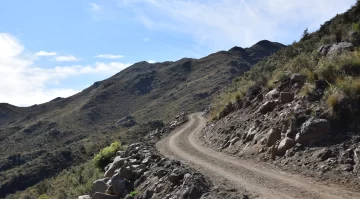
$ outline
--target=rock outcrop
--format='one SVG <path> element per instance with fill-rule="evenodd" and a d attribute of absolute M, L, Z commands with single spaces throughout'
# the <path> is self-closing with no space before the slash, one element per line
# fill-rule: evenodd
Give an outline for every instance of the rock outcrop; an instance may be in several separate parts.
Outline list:
<path fill-rule="evenodd" d="M 79 196 L 78 199 L 109 199 L 132 198 L 139 199 L 162 198 L 182 198 L 187 199 L 208 198 L 220 198 L 218 191 L 208 179 L 199 173 L 179 161 L 168 159 L 159 154 L 153 146 L 145 143 L 136 143 L 129 146 L 125 152 L 125 157 L 116 156 L 110 166 L 107 168 L 103 179 L 96 180 L 93 184 L 92 192 L 88 195 Z M 112 175 L 109 175 L 111 169 L 115 169 L 115 172 L 111 172 Z"/>
<path fill-rule="evenodd" d="M 352 43 L 346 42 L 342 42 L 338 43 L 332 44 L 327 44 L 320 47 L 318 51 L 321 55 L 331 57 L 335 55 L 339 54 L 343 52 L 353 50 L 354 46 Z"/>

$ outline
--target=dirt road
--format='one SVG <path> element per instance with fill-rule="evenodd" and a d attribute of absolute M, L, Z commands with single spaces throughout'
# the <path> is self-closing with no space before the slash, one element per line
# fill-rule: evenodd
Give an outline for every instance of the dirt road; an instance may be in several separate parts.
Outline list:
<path fill-rule="evenodd" d="M 281 171 L 276 171 L 265 168 L 260 165 L 250 161 L 245 161 L 213 150 L 205 147 L 201 143 L 199 136 L 200 132 L 205 126 L 206 120 L 201 113 L 194 113 L 189 116 L 189 122 L 183 125 L 174 131 L 168 136 L 157 143 L 156 148 L 163 154 L 168 157 L 178 159 L 186 162 L 203 174 L 207 176 L 213 181 L 215 185 L 224 184 L 228 187 L 237 189 L 241 192 L 247 192 L 251 197 L 260 198 L 269 198 L 273 199 L 286 198 L 297 198 L 316 199 L 320 198 L 325 199 L 360 199 L 360 193 L 351 192 L 334 185 L 324 184 L 296 175 L 289 174 Z"/>

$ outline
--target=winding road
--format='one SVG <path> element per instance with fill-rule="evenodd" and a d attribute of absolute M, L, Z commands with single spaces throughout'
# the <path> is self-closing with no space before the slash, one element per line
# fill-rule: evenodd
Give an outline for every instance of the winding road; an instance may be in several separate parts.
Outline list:
<path fill-rule="evenodd" d="M 175 130 L 169 135 L 161 140 L 156 145 L 157 149 L 165 156 L 186 162 L 201 173 L 210 178 L 215 185 L 225 185 L 230 188 L 235 188 L 241 192 L 246 192 L 252 197 L 256 198 L 277 199 L 283 198 L 330 199 L 360 199 L 360 193 L 351 192 L 334 185 L 323 184 L 307 178 L 297 175 L 289 174 L 285 172 L 268 169 L 250 161 L 246 161 L 224 154 L 203 146 L 199 138 L 201 131 L 206 126 L 206 120 L 201 113 L 194 113 L 189 116 L 189 121 Z"/>

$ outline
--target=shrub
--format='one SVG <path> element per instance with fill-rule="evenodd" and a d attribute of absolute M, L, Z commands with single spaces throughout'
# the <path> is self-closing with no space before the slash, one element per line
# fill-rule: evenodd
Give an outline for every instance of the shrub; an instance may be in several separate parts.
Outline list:
<path fill-rule="evenodd" d="M 311 93 L 313 92 L 314 88 L 314 86 L 310 84 L 308 84 L 308 83 L 304 85 L 299 94 L 301 96 L 307 96 Z"/>
<path fill-rule="evenodd" d="M 343 96 L 342 92 L 338 89 L 333 87 L 330 87 L 325 94 L 326 102 L 330 109 L 332 115 L 333 113 L 334 115 L 334 107 L 339 104 L 340 101 Z"/>
<path fill-rule="evenodd" d="M 321 59 L 323 60 L 320 60 L 316 70 L 315 71 L 318 75 L 329 83 L 334 83 L 334 82 L 339 75 L 339 72 L 337 68 L 336 63 L 335 63 L 332 61 L 325 59 Z"/>
<path fill-rule="evenodd" d="M 135 191 L 130 192 L 129 196 L 134 197 L 137 195 L 139 195 L 140 192 L 137 190 L 133 190 Z"/>
<path fill-rule="evenodd" d="M 343 79 L 338 78 L 336 81 L 336 87 L 342 90 L 349 98 L 354 99 L 360 98 L 360 77 L 347 77 Z"/>
<path fill-rule="evenodd" d="M 113 142 L 110 146 L 104 148 L 95 156 L 93 160 L 96 167 L 102 170 L 110 163 L 112 157 L 114 157 L 117 151 L 121 149 L 121 145 L 120 142 L 116 141 L 117 142 Z"/>
<path fill-rule="evenodd" d="M 49 197 L 45 194 L 41 195 L 37 198 L 40 199 L 50 199 L 50 197 Z"/>
<path fill-rule="evenodd" d="M 353 23 L 352 26 L 352 30 L 355 32 L 359 32 L 360 30 L 360 24 L 358 23 Z"/>
<path fill-rule="evenodd" d="M 284 71 L 281 69 L 274 71 L 273 75 L 272 75 L 267 84 L 267 86 L 269 89 L 273 89 L 275 87 L 275 83 L 273 82 L 277 81 L 280 81 L 286 78 L 287 77 L 288 77 L 285 72 L 286 71 Z"/>

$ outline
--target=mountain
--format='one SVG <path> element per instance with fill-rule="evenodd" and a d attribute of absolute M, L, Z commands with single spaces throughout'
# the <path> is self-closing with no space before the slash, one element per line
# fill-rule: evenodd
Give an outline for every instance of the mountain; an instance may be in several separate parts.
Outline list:
<path fill-rule="evenodd" d="M 284 47 L 282 44 L 263 40 L 249 48 L 234 47 L 228 51 L 222 51 L 212 54 L 200 59 L 185 58 L 175 62 L 150 63 L 146 62 L 139 62 L 103 81 L 97 82 L 74 96 L 66 98 L 58 98 L 46 103 L 29 107 L 17 107 L 7 104 L 0 104 L 0 198 L 15 191 L 24 189 L 54 175 L 64 169 L 84 161 L 88 157 L 92 157 L 99 149 L 113 140 L 119 139 L 124 143 L 141 139 L 148 131 L 168 122 L 177 114 L 181 112 L 193 112 L 203 110 L 209 106 L 213 98 L 222 88 L 231 83 L 233 79 L 247 71 L 256 63 Z"/>

